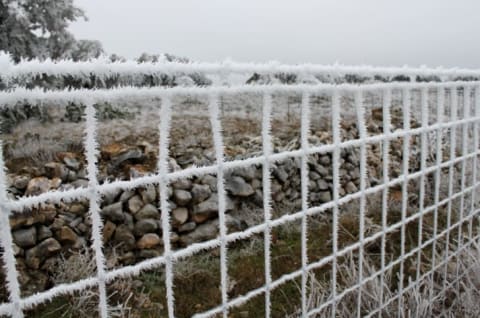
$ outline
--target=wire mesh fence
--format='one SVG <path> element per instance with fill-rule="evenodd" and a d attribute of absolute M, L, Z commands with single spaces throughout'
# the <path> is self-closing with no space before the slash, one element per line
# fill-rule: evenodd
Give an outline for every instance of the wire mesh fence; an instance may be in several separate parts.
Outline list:
<path fill-rule="evenodd" d="M 109 318 L 110 308 L 106 285 L 119 278 L 139 275 L 143 271 L 155 268 L 164 269 L 167 313 L 169 317 L 177 317 L 174 281 L 175 266 L 180 261 L 187 261 L 199 253 L 219 248 L 220 270 L 220 302 L 212 308 L 196 313 L 195 317 L 228 316 L 232 310 L 257 297 L 264 297 L 264 315 L 272 317 L 272 292 L 288 282 L 299 280 L 298 316 L 339 316 L 338 306 L 345 298 L 355 295 L 355 315 L 371 317 L 390 316 L 394 307 L 399 317 L 406 312 L 404 298 L 408 291 L 418 288 L 429 278 L 432 285 L 428 302 L 444 297 L 450 284 L 437 278 L 450 276 L 449 263 L 459 261 L 459 255 L 478 241 L 478 182 L 477 167 L 480 115 L 480 72 L 473 70 L 422 69 L 270 64 L 161 64 L 111 63 L 104 61 L 77 63 L 67 61 L 10 63 L 3 58 L 0 76 L 9 88 L 0 92 L 1 108 L 15 107 L 19 102 L 40 105 L 77 103 L 85 106 L 85 134 L 84 143 L 88 186 L 13 199 L 8 196 L 3 154 L 0 158 L 1 245 L 8 301 L 0 305 L 0 314 L 21 318 L 25 312 L 58 296 L 90 288 L 98 289 L 98 314 Z M 80 199 L 88 199 L 91 224 L 91 247 L 95 254 L 96 275 L 23 297 L 21 292 L 9 220 L 10 214 L 47 203 L 71 202 Z M 159 122 L 158 158 L 156 172 L 128 180 L 98 182 L 97 102 L 158 100 L 162 102 L 158 110 Z M 158 186 L 161 228 L 164 251 L 162 255 L 113 269 L 107 269 L 102 234 L 104 223 L 100 210 L 101 198 L 106 194 L 147 185 Z M 108 89 L 47 89 L 22 87 L 18 83 L 43 76 L 95 76 L 99 79 L 111 76 L 135 77 L 140 75 L 190 73 L 212 74 L 257 73 L 271 75 L 282 73 L 328 75 L 330 79 L 343 78 L 348 74 L 371 77 L 381 75 L 388 79 L 384 84 L 376 81 L 361 83 L 308 83 L 190 87 L 115 87 Z M 168 191 L 173 181 L 215 174 L 218 199 L 218 237 L 179 248 L 171 242 L 171 210 Z M 177 96 L 206 98 L 215 160 L 210 164 L 172 171 L 169 165 L 170 134 Z M 248 158 L 231 160 L 226 156 L 222 120 L 225 109 L 222 99 L 245 94 L 256 94 L 262 98 L 256 109 L 261 119 L 261 152 Z M 228 230 L 226 221 L 228 200 L 225 179 L 230 170 L 261 166 L 262 215 L 260 223 L 234 232 Z M 235 242 L 259 235 L 263 235 L 263 252 L 264 284 L 241 295 L 229 296 L 229 249 Z M 272 123 L 276 109 L 285 106 L 274 103 L 277 94 L 296 94 L 299 98 L 299 146 L 286 151 L 275 152 L 272 143 Z M 300 208 L 277 217 L 272 199 L 272 173 L 276 163 L 296 158 L 300 177 Z M 300 222 L 300 267 L 276 278 L 272 274 L 273 229 Z M 313 155 L 331 156 L 331 197 L 318 204 L 310 190 Z M 317 239 L 309 230 L 312 218 L 328 214 L 329 229 L 328 254 L 314 257 L 308 242 Z M 342 182 L 345 173 L 343 151 L 357 148 L 358 187 L 346 192 Z M 381 292 L 375 307 L 366 312 L 361 305 L 369 296 L 369 283 L 379 280 L 382 286 L 392 270 L 396 273 L 391 294 Z M 312 306 L 311 275 L 321 268 L 328 268 L 323 299 Z M 354 215 L 358 235 L 346 245 L 342 240 L 342 215 L 346 208 Z M 354 255 L 358 270 L 356 282 L 346 283 L 342 265 L 349 255 Z M 314 144 L 310 138 L 318 129 L 313 123 L 320 119 L 331 127 L 331 138 Z M 378 146 L 381 158 L 378 178 L 372 183 L 369 152 L 372 145 Z M 376 216 L 379 225 L 371 232 L 365 220 L 373 215 L 367 207 L 374 195 L 378 197 Z M 378 245 L 372 272 L 365 272 L 366 248 L 372 244 Z M 347 114 L 353 121 L 357 132 L 351 136 L 343 134 L 342 123 Z M 375 115 L 381 124 L 379 131 L 371 131 L 368 119 Z M 313 99 L 320 94 L 327 96 L 325 105 L 319 109 Z M 417 76 L 434 76 L 438 81 L 418 82 Z M 399 250 L 398 256 L 389 252 L 388 244 L 396 244 Z M 415 245 L 408 244 L 415 224 Z M 397 82 L 394 78 L 402 74 L 409 82 Z M 372 94 L 377 97 L 368 106 L 366 98 Z M 392 114 L 398 110 L 397 123 L 392 123 Z M 433 283 L 443 286 L 433 293 Z M 457 280 L 466 273 L 456 271 Z M 461 76 L 473 77 L 464 81 Z"/>

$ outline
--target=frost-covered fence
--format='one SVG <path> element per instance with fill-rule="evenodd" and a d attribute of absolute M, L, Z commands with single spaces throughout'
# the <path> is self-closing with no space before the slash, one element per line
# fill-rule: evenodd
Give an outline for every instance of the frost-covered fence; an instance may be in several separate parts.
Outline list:
<path fill-rule="evenodd" d="M 476 221 L 479 215 L 477 166 L 480 116 L 480 70 L 353 67 L 341 66 L 224 63 L 220 64 L 136 63 L 111 63 L 101 60 L 89 62 L 24 62 L 15 65 L 3 56 L 0 60 L 0 78 L 9 88 L 0 93 L 0 107 L 14 107 L 19 102 L 40 105 L 78 103 L 86 106 L 85 157 L 87 161 L 88 187 L 45 193 L 13 200 L 8 197 L 4 161 L 0 151 L 1 242 L 8 301 L 0 305 L 0 313 L 21 318 L 25 312 L 60 295 L 94 287 L 99 289 L 98 309 L 102 317 L 110 316 L 106 285 L 118 278 L 139 275 L 142 271 L 157 268 L 164 268 L 168 317 L 175 317 L 174 268 L 176 263 L 200 252 L 220 248 L 221 300 L 218 306 L 196 315 L 202 317 L 221 315 L 226 318 L 233 309 L 258 296 L 265 297 L 265 316 L 271 316 L 271 294 L 273 290 L 293 280 L 300 279 L 300 314 L 304 317 L 314 316 L 329 308 L 335 318 L 338 302 L 351 293 L 358 293 L 357 307 L 361 308 L 362 292 L 368 282 L 382 278 L 389 269 L 398 268 L 399 274 L 397 288 L 392 297 L 381 296 L 379 307 L 365 316 L 376 316 L 396 302 L 401 312 L 403 294 L 418 287 L 420 282 L 438 272 L 447 271 L 447 265 L 479 239 Z M 20 211 L 46 203 L 68 202 L 88 198 L 92 230 L 91 246 L 95 253 L 96 275 L 25 297 L 21 294 L 9 220 L 12 211 Z M 123 181 L 99 183 L 97 176 L 98 163 L 97 122 L 94 104 L 101 102 L 148 100 L 161 99 L 157 173 Z M 129 189 L 152 184 L 159 188 L 164 251 L 163 255 L 111 270 L 106 267 L 102 237 L 103 222 L 100 212 L 101 196 L 122 189 Z M 291 73 L 300 76 L 321 75 L 333 82 L 349 74 L 371 78 L 362 84 L 306 83 L 255 85 L 216 85 L 201 87 L 118 87 L 107 89 L 50 90 L 20 87 L 18 83 L 43 76 L 94 76 L 100 79 L 116 75 L 134 78 L 141 75 L 193 73 L 226 77 L 236 74 L 265 74 Z M 212 173 L 217 176 L 219 233 L 217 238 L 178 249 L 172 249 L 168 188 L 173 181 Z M 207 97 L 216 162 L 210 165 L 169 172 L 169 135 L 175 96 Z M 226 160 L 220 118 L 222 97 L 252 93 L 262 95 L 262 154 L 244 160 Z M 263 168 L 263 223 L 239 231 L 228 233 L 225 219 L 227 202 L 224 176 L 229 170 L 260 164 Z M 264 251 L 265 285 L 232 299 L 228 293 L 229 275 L 227 254 L 230 244 L 263 233 Z M 276 154 L 272 149 L 271 133 L 272 95 L 293 93 L 301 95 L 300 147 Z M 301 179 L 301 209 L 277 218 L 272 218 L 271 171 L 273 164 L 288 158 L 299 158 Z M 272 228 L 301 221 L 301 268 L 273 280 L 271 266 Z M 332 158 L 332 199 L 319 205 L 311 205 L 309 197 L 309 155 L 330 154 Z M 308 241 L 316 238 L 308 236 L 309 218 L 331 212 L 332 231 L 331 252 L 315 261 L 309 260 Z M 332 140 L 312 146 L 309 141 L 313 117 L 311 96 L 324 93 L 329 99 Z M 359 151 L 360 187 L 352 193 L 340 193 L 341 151 L 356 147 Z M 357 201 L 359 237 L 354 243 L 344 246 L 339 243 L 339 220 L 341 207 Z M 314 309 L 308 305 L 310 272 L 330 264 L 330 295 Z M 380 116 L 384 126 L 381 132 L 373 133 L 367 130 L 365 96 L 372 93 L 381 96 Z M 359 278 L 357 284 L 341 287 L 337 265 L 352 252 L 359 260 Z M 368 181 L 367 147 L 372 144 L 381 144 L 383 165 L 382 179 L 376 185 Z M 382 228 L 372 233 L 365 230 L 367 198 L 377 194 L 381 196 L 379 212 Z M 353 111 L 358 131 L 356 138 L 342 138 L 340 125 L 345 111 L 342 98 L 347 96 L 354 99 L 349 111 Z M 362 269 L 366 245 L 380 241 L 378 271 L 364 278 Z M 400 158 L 404 158 L 399 176 L 390 177 L 391 141 L 403 140 Z M 385 250 L 387 235 L 400 232 L 401 256 L 391 259 Z M 392 97 L 399 95 L 403 122 L 402 128 L 391 130 Z M 418 222 L 418 246 L 406 250 L 406 226 Z M 400 222 L 388 222 L 393 192 L 398 193 L 401 207 Z M 420 139 L 418 150 L 419 171 L 409 167 L 412 150 L 411 140 Z M 427 239 L 422 238 L 422 223 L 427 216 L 434 219 L 433 235 Z M 412 210 L 410 200 L 411 183 L 418 185 L 418 209 Z M 438 231 L 439 209 L 446 210 L 445 228 Z M 413 270 L 404 268 L 405 260 L 412 257 L 418 259 Z M 416 82 L 418 76 L 435 77 L 438 81 Z M 430 302 L 439 297 L 450 287 L 445 285 L 440 293 L 431 295 Z M 412 116 L 420 119 L 420 125 L 411 128 Z M 403 76 L 410 80 L 405 82 L 394 81 L 396 76 Z M 456 251 L 448 252 L 452 241 L 458 244 Z M 424 253 L 432 254 L 432 258 L 425 265 Z M 388 80 L 384 83 L 374 81 L 375 75 Z M 459 180 L 454 176 L 457 165 L 461 171 Z M 438 258 L 436 249 L 448 251 Z M 441 192 L 446 185 L 448 192 L 444 197 Z M 411 107 L 418 100 L 418 110 Z"/>

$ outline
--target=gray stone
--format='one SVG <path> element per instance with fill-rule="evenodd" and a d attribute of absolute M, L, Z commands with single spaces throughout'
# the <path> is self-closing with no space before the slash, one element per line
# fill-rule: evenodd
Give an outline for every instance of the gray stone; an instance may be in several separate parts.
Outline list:
<path fill-rule="evenodd" d="M 313 171 L 309 171 L 309 179 L 315 181 L 321 178 L 321 177 L 317 172 Z"/>
<path fill-rule="evenodd" d="M 218 219 L 202 224 L 197 226 L 194 231 L 184 235 L 181 235 L 179 239 L 180 244 L 185 245 L 183 246 L 189 245 L 194 243 L 208 240 L 217 237 L 219 230 L 219 223 Z M 229 215 L 225 215 L 225 224 L 229 230 L 236 230 L 240 229 L 240 223 Z"/>
<path fill-rule="evenodd" d="M 105 217 L 114 222 L 119 223 L 124 221 L 125 217 L 123 211 L 122 202 L 119 202 L 112 204 L 105 207 L 101 210 L 101 215 Z"/>
<path fill-rule="evenodd" d="M 326 155 L 324 155 L 319 158 L 319 163 L 324 166 L 326 166 L 331 165 L 331 161 L 330 156 Z"/>
<path fill-rule="evenodd" d="M 67 181 L 69 171 L 67 167 L 63 164 L 55 162 L 50 162 L 44 165 L 44 166 L 46 174 L 47 177 L 52 178 L 59 178 L 63 181 Z"/>
<path fill-rule="evenodd" d="M 324 191 L 329 189 L 329 183 L 328 183 L 323 179 L 321 179 L 317 181 L 317 185 L 318 189 Z"/>
<path fill-rule="evenodd" d="M 201 184 L 205 184 L 210 186 L 211 191 L 216 192 L 217 190 L 217 178 L 214 176 L 210 175 L 206 175 L 204 176 L 203 176 L 201 180 L 200 179 Z"/>
<path fill-rule="evenodd" d="M 20 229 L 15 231 L 14 230 L 12 234 L 13 238 L 13 241 L 19 246 L 23 248 L 28 247 L 34 246 L 36 243 L 37 237 L 37 233 L 36 228 L 32 226 L 32 227 L 25 229 Z"/>
<path fill-rule="evenodd" d="M 198 203 L 204 201 L 209 198 L 212 192 L 209 186 L 209 185 L 194 184 L 191 190 L 192 198 L 192 202 L 194 203 Z"/>
<path fill-rule="evenodd" d="M 187 221 L 189 216 L 188 209 L 183 207 L 179 207 L 172 210 L 172 221 L 175 226 L 178 226 L 183 224 Z"/>
<path fill-rule="evenodd" d="M 185 190 L 175 189 L 173 192 L 173 198 L 175 202 L 176 203 L 181 206 L 185 206 L 186 205 L 191 201 L 192 197 L 191 193 Z"/>
<path fill-rule="evenodd" d="M 285 183 L 287 180 L 289 175 L 288 174 L 285 169 L 283 165 L 279 165 L 276 169 L 273 169 L 273 173 L 272 171 L 273 176 L 277 178 L 281 183 Z"/>
<path fill-rule="evenodd" d="M 237 168 L 231 173 L 234 175 L 242 177 L 245 180 L 249 182 L 253 180 L 255 178 L 256 168 L 255 166 L 250 166 L 246 167 Z"/>
<path fill-rule="evenodd" d="M 182 225 L 178 228 L 178 232 L 180 233 L 184 233 L 193 231 L 196 227 L 196 223 L 194 222 L 189 222 Z"/>
<path fill-rule="evenodd" d="M 123 191 L 119 198 L 119 201 L 124 202 L 128 201 L 129 199 L 135 195 L 135 190 L 131 189 L 130 189 Z"/>
<path fill-rule="evenodd" d="M 353 193 L 357 192 L 358 190 L 357 186 L 352 182 L 351 181 L 349 182 L 345 185 L 345 191 L 350 194 Z"/>
<path fill-rule="evenodd" d="M 147 233 L 151 233 L 155 232 L 158 228 L 158 224 L 156 220 L 152 219 L 143 219 L 135 223 L 134 230 L 134 234 L 138 236 L 141 236 Z"/>
<path fill-rule="evenodd" d="M 218 197 L 217 193 L 213 193 L 208 200 L 202 202 L 198 204 L 194 207 L 193 213 L 193 217 L 195 222 L 200 223 L 205 222 L 209 218 L 218 214 Z M 224 212 L 230 211 L 234 209 L 234 205 L 230 198 L 226 195 L 226 211 Z"/>
<path fill-rule="evenodd" d="M 42 241 L 47 238 L 49 238 L 53 236 L 53 234 L 49 227 L 48 227 L 44 225 L 41 225 L 37 226 L 37 239 L 38 241 Z"/>
<path fill-rule="evenodd" d="M 182 190 L 190 190 L 192 186 L 192 181 L 188 179 L 181 179 L 172 183 L 172 187 L 175 189 Z"/>
<path fill-rule="evenodd" d="M 39 268 L 41 263 L 47 258 L 55 254 L 61 250 L 61 246 L 59 242 L 53 238 L 48 238 L 37 245 L 26 251 L 25 256 L 26 254 L 26 263 L 30 268 L 37 269 Z"/>
<path fill-rule="evenodd" d="M 143 201 L 145 204 L 148 203 L 154 202 L 156 199 L 156 190 L 154 185 L 148 185 L 144 188 L 140 189 L 140 193 Z"/>
<path fill-rule="evenodd" d="M 105 193 L 104 193 L 102 197 L 103 205 L 109 205 L 117 201 L 118 200 L 116 200 L 122 191 L 123 190 L 118 189 L 113 191 Z"/>
<path fill-rule="evenodd" d="M 135 237 L 127 226 L 122 224 L 122 225 L 117 226 L 116 231 L 115 229 L 114 240 L 119 243 L 120 243 L 122 247 L 126 250 L 131 250 L 135 247 L 136 243 Z"/>
<path fill-rule="evenodd" d="M 78 171 L 80 167 L 80 162 L 75 158 L 70 157 L 66 156 L 65 156 L 63 160 L 63 161 L 67 167 L 75 171 Z"/>
<path fill-rule="evenodd" d="M 315 171 L 319 173 L 322 177 L 325 177 L 329 175 L 329 173 L 328 169 L 321 165 L 315 165 L 314 167 Z"/>
<path fill-rule="evenodd" d="M 138 222 L 138 220 L 147 219 L 159 219 L 160 217 L 160 213 L 157 208 L 151 204 L 148 204 L 146 205 L 134 215 L 134 217 Z"/>
<path fill-rule="evenodd" d="M 244 197 L 252 195 L 255 192 L 253 188 L 250 184 L 246 183 L 244 179 L 242 177 L 236 176 L 232 176 L 228 178 L 227 179 L 225 183 L 225 189 L 235 196 L 239 196 Z"/>
<path fill-rule="evenodd" d="M 13 181 L 13 185 L 16 189 L 23 190 L 27 187 L 30 180 L 30 177 L 25 175 L 20 175 L 22 176 L 18 176 L 14 177 Z"/>
<path fill-rule="evenodd" d="M 88 180 L 83 179 L 79 179 L 69 184 L 71 185 L 75 188 L 83 188 L 81 187 L 85 188 L 88 187 Z"/>
<path fill-rule="evenodd" d="M 332 197 L 330 191 L 320 191 L 322 192 L 312 193 L 310 195 L 310 200 L 313 201 L 319 201 L 320 203 L 324 203 L 328 202 L 332 200 Z"/>
<path fill-rule="evenodd" d="M 137 213 L 144 205 L 142 198 L 138 195 L 135 195 L 129 199 L 128 202 L 128 210 L 132 213 Z"/>

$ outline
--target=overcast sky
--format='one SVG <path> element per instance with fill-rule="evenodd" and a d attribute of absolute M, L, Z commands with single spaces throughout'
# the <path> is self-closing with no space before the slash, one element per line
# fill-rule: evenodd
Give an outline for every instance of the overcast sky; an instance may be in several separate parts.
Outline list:
<path fill-rule="evenodd" d="M 100 39 L 108 53 L 116 53 L 129 58 L 137 57 L 143 52 L 156 53 L 167 52 L 203 61 L 216 61 L 231 58 L 236 61 L 262 61 L 275 60 L 287 63 L 309 62 L 327 64 L 338 62 L 346 64 L 401 65 L 455 66 L 480 68 L 480 0 L 408 0 L 396 1 L 374 0 L 169 0 L 75 0 L 76 5 L 84 9 L 90 21 L 74 23 L 70 28 L 78 38 Z"/>

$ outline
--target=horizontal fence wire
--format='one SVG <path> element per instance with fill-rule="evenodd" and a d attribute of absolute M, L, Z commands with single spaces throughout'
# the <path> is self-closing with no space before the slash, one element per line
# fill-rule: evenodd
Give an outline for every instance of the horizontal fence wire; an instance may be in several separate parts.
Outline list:
<path fill-rule="evenodd" d="M 268 73 L 325 74 L 338 77 L 353 73 L 365 76 L 437 76 L 445 82 L 405 82 L 354 84 L 282 84 L 194 87 L 120 87 L 109 89 L 46 90 L 15 87 L 0 92 L 0 109 L 14 107 L 21 103 L 35 104 L 43 107 L 52 103 L 62 105 L 72 102 L 86 104 L 85 153 L 89 183 L 87 187 L 45 193 L 13 199 L 8 197 L 3 147 L 0 147 L 0 222 L 2 255 L 8 301 L 0 305 L 0 314 L 23 318 L 25 312 L 50 301 L 55 297 L 97 287 L 99 293 L 98 312 L 102 318 L 110 316 L 106 285 L 118 278 L 137 276 L 143 271 L 164 267 L 168 318 L 176 317 L 176 298 L 174 290 L 174 264 L 202 252 L 220 249 L 220 303 L 194 317 L 228 316 L 233 309 L 258 296 L 265 297 L 265 316 L 272 316 L 272 292 L 286 283 L 301 279 L 299 316 L 312 317 L 328 312 L 332 317 L 338 316 L 338 306 L 347 295 L 357 293 L 354 306 L 358 317 L 382 316 L 395 305 L 399 316 L 405 312 L 403 297 L 440 272 L 447 278 L 448 263 L 457 262 L 455 282 L 444 281 L 440 292 L 434 295 L 432 281 L 428 298 L 430 303 L 440 298 L 467 273 L 458 271 L 459 257 L 478 243 L 480 235 L 473 226 L 480 215 L 478 203 L 477 159 L 480 154 L 478 128 L 480 121 L 480 81 L 453 81 L 457 77 L 480 77 L 480 70 L 429 68 L 382 68 L 369 66 L 256 64 L 226 63 L 163 63 L 111 62 L 103 58 L 86 62 L 60 61 L 25 61 L 14 65 L 6 54 L 0 56 L 0 78 L 5 81 L 42 76 L 96 76 L 195 73 L 231 74 L 240 73 Z M 9 217 L 46 203 L 72 202 L 80 199 L 88 199 L 92 231 L 91 247 L 95 254 L 96 272 L 94 276 L 55 286 L 46 291 L 22 297 L 14 254 Z M 97 179 L 98 155 L 96 110 L 93 104 L 101 102 L 151 100 L 161 98 L 157 172 L 125 181 L 106 181 L 101 185 Z M 103 220 L 99 212 L 101 195 L 147 185 L 157 185 L 160 193 L 161 226 L 163 231 L 164 251 L 162 255 L 110 270 L 106 268 L 102 235 Z M 174 250 L 171 243 L 170 210 L 167 193 L 170 184 L 180 179 L 202 176 L 208 174 L 217 175 L 219 237 Z M 170 134 L 175 97 L 187 95 L 207 97 L 216 161 L 209 165 L 170 171 L 168 166 Z M 222 96 L 249 93 L 261 94 L 262 154 L 246 159 L 227 160 L 225 156 L 222 124 L 220 117 Z M 225 176 L 230 170 L 258 165 L 262 167 L 263 222 L 240 231 L 232 232 L 227 231 Z M 229 248 L 232 243 L 263 234 L 265 285 L 235 297 L 229 296 Z M 276 106 L 271 97 L 278 93 L 301 93 L 300 149 L 274 152 L 272 146 L 272 112 Z M 300 158 L 301 209 L 273 219 L 271 174 L 274 164 L 290 158 Z M 272 229 L 301 221 L 301 268 L 277 278 L 272 278 Z M 309 174 L 308 157 L 315 154 L 331 154 L 333 159 L 333 195 L 330 201 L 315 206 L 309 200 Z M 311 125 L 311 96 L 322 93 L 330 95 L 332 142 L 314 146 L 309 144 Z M 309 218 L 331 210 L 332 224 L 332 248 L 328 254 L 315 261 L 308 259 Z M 360 187 L 352 193 L 340 195 L 340 157 L 342 150 L 354 147 L 360 148 Z M 378 279 L 383 286 L 387 272 L 399 267 L 398 288 L 392 296 L 381 293 L 378 307 L 367 313 L 361 311 L 367 284 Z M 342 207 L 358 200 L 359 238 L 345 247 L 339 244 L 339 220 Z M 308 307 L 310 272 L 331 264 L 328 297 L 315 308 Z M 367 132 L 365 94 L 373 92 L 381 95 L 382 132 L 371 135 Z M 353 93 L 358 138 L 341 139 L 342 98 Z M 383 167 L 381 184 L 368 184 L 367 146 L 381 144 Z M 365 227 L 367 196 L 381 194 L 381 228 L 373 233 L 367 233 Z M 352 252 L 358 255 L 360 272 L 357 282 L 348 286 L 341 286 L 339 263 Z M 367 244 L 380 241 L 380 268 L 367 275 L 363 270 Z M 401 220 L 389 224 L 387 220 L 390 209 L 389 194 L 393 187 L 401 188 Z M 401 173 L 397 176 L 388 175 L 393 159 L 389 153 L 393 140 L 403 138 Z M 391 108 L 393 91 L 402 94 L 403 127 L 392 131 Z M 400 233 L 400 257 L 387 259 L 386 243 L 391 233 Z M 406 251 L 406 227 L 418 221 L 418 245 Z M 414 172 L 409 165 L 414 137 L 420 139 L 420 169 Z M 420 126 L 410 127 L 413 114 L 411 102 L 413 92 L 420 92 Z M 413 181 L 419 183 L 419 204 L 417 212 L 409 209 L 409 186 Z M 427 166 L 429 135 L 435 135 L 435 163 Z M 426 217 L 433 217 L 434 231 L 431 237 L 423 237 L 422 225 Z M 441 172 L 448 169 L 448 196 L 440 199 Z M 427 178 L 434 175 L 433 204 L 426 204 Z M 410 258 L 416 259 L 415 275 L 405 278 L 405 261 Z M 438 230 L 440 206 L 448 210 L 446 229 Z M 430 270 L 422 271 L 422 255 L 430 248 L 432 253 Z M 461 180 L 454 180 L 454 168 L 461 164 Z M 456 199 L 460 202 L 457 220 L 453 216 Z M 463 96 L 462 113 L 459 117 L 459 93 Z M 444 256 L 438 256 L 435 251 L 440 248 L 445 250 Z M 429 91 L 436 92 L 436 98 L 430 102 Z M 434 116 L 430 119 L 429 104 L 433 104 Z M 452 241 L 458 242 L 456 250 L 450 251 Z M 441 140 L 449 136 L 447 150 Z M 467 170 L 467 162 L 473 162 L 472 171 Z M 468 226 L 468 235 L 464 235 L 464 226 Z M 460 182 L 458 191 L 453 185 Z M 468 150 L 471 142 L 473 151 Z"/>

